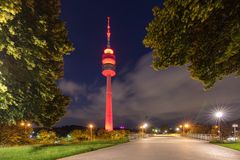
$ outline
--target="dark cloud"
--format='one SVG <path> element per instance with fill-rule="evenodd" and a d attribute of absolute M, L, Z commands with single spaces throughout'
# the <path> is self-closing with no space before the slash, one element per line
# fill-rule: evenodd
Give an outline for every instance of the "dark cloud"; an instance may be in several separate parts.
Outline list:
<path fill-rule="evenodd" d="M 126 72 L 120 78 L 116 77 L 113 81 L 113 104 L 114 120 L 115 126 L 122 124 L 124 124 L 131 127 L 145 121 L 149 121 L 150 124 L 156 125 L 164 123 L 172 123 L 182 119 L 190 119 L 196 122 L 205 120 L 206 121 L 211 121 L 211 108 L 221 104 L 225 106 L 229 106 L 235 114 L 233 113 L 231 117 L 240 118 L 239 112 L 240 108 L 240 96 L 239 92 L 240 88 L 240 78 L 229 77 L 219 82 L 209 91 L 204 91 L 200 82 L 191 79 L 189 74 L 185 67 L 180 67 L 178 68 L 172 67 L 167 70 L 155 72 L 151 67 L 151 55 L 149 54 L 142 57 L 131 72 Z M 83 92 L 85 95 L 88 102 L 86 105 L 77 107 L 71 107 L 68 112 L 59 124 L 66 124 L 70 118 L 77 120 L 75 124 L 84 125 L 91 121 L 102 127 L 104 123 L 105 103 L 105 86 L 100 87 L 97 92 L 86 92 L 85 87 L 69 81 L 63 81 L 60 85 L 63 91 L 73 95 L 79 92 Z"/>

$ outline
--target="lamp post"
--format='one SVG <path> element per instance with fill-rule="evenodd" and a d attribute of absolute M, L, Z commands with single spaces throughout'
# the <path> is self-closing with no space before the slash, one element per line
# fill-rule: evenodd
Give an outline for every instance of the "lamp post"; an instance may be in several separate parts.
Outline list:
<path fill-rule="evenodd" d="M 148 126 L 147 122 L 146 124 L 145 122 L 143 125 L 143 131 L 145 131 Z"/>
<path fill-rule="evenodd" d="M 187 129 L 191 126 L 187 123 L 183 124 L 185 125 L 179 125 L 179 128 L 182 129 L 182 134 L 186 133 L 185 132 L 184 128 L 185 129 Z"/>
<path fill-rule="evenodd" d="M 187 122 L 186 124 L 185 122 L 184 127 L 186 130 L 190 128 L 190 126 Z M 189 129 L 188 131 L 185 133 L 188 133 Z"/>
<path fill-rule="evenodd" d="M 140 126 L 142 137 L 144 137 L 144 130 L 149 126 L 147 125 L 149 124 L 145 123 L 144 124 Z"/>
<path fill-rule="evenodd" d="M 144 123 L 143 126 L 144 129 L 148 127 L 148 124 L 146 123 Z"/>
<path fill-rule="evenodd" d="M 24 127 L 25 130 L 27 127 L 31 127 L 32 125 L 32 124 L 28 122 L 23 122 L 23 120 L 20 124 L 21 127 Z"/>
<path fill-rule="evenodd" d="M 181 128 L 182 134 L 182 136 L 184 132 L 183 125 L 179 125 L 180 130 Z"/>
<path fill-rule="evenodd" d="M 141 134 L 142 139 L 143 138 L 144 130 L 143 126 L 140 126 Z"/>
<path fill-rule="evenodd" d="M 217 118 L 218 126 L 219 139 L 221 142 L 222 138 L 221 127 L 221 120 L 223 116 L 223 112 L 221 111 L 219 111 L 215 113 L 215 117 Z"/>
<path fill-rule="evenodd" d="M 89 124 L 90 134 L 90 139 L 92 142 L 93 138 L 93 132 L 92 131 L 94 126 L 92 125 L 94 124 Z"/>
<path fill-rule="evenodd" d="M 28 133 L 27 132 L 27 128 L 29 128 L 33 125 L 29 122 L 24 122 L 23 120 L 20 124 L 21 128 L 22 126 L 24 130 L 23 132 L 26 136 Z"/>

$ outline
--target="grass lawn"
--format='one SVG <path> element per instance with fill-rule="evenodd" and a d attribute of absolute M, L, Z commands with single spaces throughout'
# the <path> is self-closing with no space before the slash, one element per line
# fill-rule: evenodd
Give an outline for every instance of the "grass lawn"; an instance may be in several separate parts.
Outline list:
<path fill-rule="evenodd" d="M 233 149 L 240 151 L 240 143 L 224 143 L 222 144 L 217 144 L 221 146 L 222 146 Z"/>
<path fill-rule="evenodd" d="M 118 144 L 123 143 L 128 141 L 127 138 L 126 140 L 116 141 L 112 141 L 108 140 L 106 141 L 102 141 L 84 142 L 80 144 L 76 144 L 56 145 L 52 146 L 36 145 L 23 146 L 11 147 L 0 147 L 0 160 L 52 160 L 77 154 L 95 150 L 102 148 L 109 147 Z"/>

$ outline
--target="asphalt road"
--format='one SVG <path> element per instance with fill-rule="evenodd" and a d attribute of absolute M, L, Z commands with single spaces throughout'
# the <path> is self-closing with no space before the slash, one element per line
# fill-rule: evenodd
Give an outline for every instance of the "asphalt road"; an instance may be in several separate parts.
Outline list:
<path fill-rule="evenodd" d="M 204 141 L 192 139 L 177 137 L 152 137 L 150 138 L 142 139 L 108 148 L 102 149 L 95 151 L 69 157 L 60 160 L 240 160 L 240 152 L 230 149 L 215 145 L 209 143 Z"/>

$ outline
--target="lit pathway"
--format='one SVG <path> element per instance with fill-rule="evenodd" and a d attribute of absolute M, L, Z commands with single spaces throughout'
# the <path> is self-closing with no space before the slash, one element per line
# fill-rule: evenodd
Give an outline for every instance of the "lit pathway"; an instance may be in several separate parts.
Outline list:
<path fill-rule="evenodd" d="M 63 160 L 240 160 L 240 152 L 219 146 L 207 143 L 208 142 L 191 139 L 176 137 L 151 137 L 153 138 L 148 138 L 135 141 L 128 143 L 115 146 L 108 148 L 102 149 L 95 151 L 82 154 L 62 159 Z"/>

